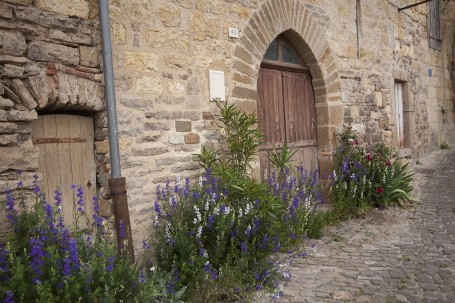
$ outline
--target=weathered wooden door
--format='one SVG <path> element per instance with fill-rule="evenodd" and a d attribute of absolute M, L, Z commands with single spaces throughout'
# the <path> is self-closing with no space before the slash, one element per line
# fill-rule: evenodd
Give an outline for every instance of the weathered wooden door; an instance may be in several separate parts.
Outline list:
<path fill-rule="evenodd" d="M 41 184 L 43 191 L 46 195 L 49 202 L 55 203 L 54 196 L 54 192 L 57 188 L 61 188 L 63 204 L 62 204 L 65 224 L 73 224 L 73 211 L 78 208 L 77 201 L 77 189 L 81 185 L 84 195 L 84 203 L 83 210 L 86 216 L 78 222 L 83 225 L 92 217 L 93 209 L 93 203 L 92 198 L 95 194 L 96 184 L 93 143 L 94 139 L 93 119 L 88 117 L 73 115 L 67 115 L 60 114 L 56 115 L 45 115 L 39 116 L 38 120 L 32 121 L 32 129 L 33 143 L 39 147 L 39 167 L 38 171 L 44 175 Z M 71 188 L 73 184 L 76 188 Z"/>
<path fill-rule="evenodd" d="M 302 165 L 308 170 L 317 168 L 317 144 L 315 102 L 310 73 L 305 64 L 295 57 L 290 48 L 278 37 L 278 41 L 271 44 L 267 52 L 259 73 L 258 86 L 258 113 L 265 136 L 265 143 L 261 148 L 260 159 L 262 173 L 266 169 L 271 170 L 266 158 L 267 151 L 274 149 L 281 150 L 284 142 L 297 151 L 292 160 L 297 165 Z M 270 52 L 270 47 L 276 47 L 276 60 L 271 60 L 266 56 L 270 53 L 273 58 L 274 51 Z"/>

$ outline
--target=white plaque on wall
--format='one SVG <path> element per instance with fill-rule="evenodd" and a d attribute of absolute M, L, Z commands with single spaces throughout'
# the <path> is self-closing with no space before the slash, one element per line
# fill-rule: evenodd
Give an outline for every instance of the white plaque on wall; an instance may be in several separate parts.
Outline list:
<path fill-rule="evenodd" d="M 210 97 L 210 101 L 217 99 L 221 101 L 225 101 L 225 76 L 223 71 L 219 71 L 209 70 L 209 77 Z"/>

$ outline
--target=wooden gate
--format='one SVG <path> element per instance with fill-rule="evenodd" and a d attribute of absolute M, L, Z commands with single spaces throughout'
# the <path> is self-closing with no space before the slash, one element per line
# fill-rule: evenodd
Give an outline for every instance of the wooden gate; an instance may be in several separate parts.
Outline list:
<path fill-rule="evenodd" d="M 267 151 L 274 149 L 281 150 L 285 140 L 291 148 L 298 150 L 292 159 L 295 165 L 302 165 L 308 170 L 317 168 L 317 148 L 316 125 L 315 108 L 314 97 L 310 75 L 302 73 L 292 72 L 261 68 L 259 75 L 258 88 L 259 101 L 258 106 L 258 111 L 265 135 L 265 142 L 261 149 L 260 159 L 262 172 L 267 168 L 270 172 L 270 167 L 266 159 Z"/>
<path fill-rule="evenodd" d="M 32 131 L 33 143 L 39 147 L 39 167 L 38 171 L 44 175 L 41 184 L 43 191 L 46 195 L 49 202 L 55 203 L 54 196 L 54 191 L 59 187 L 62 192 L 63 208 L 64 220 L 66 224 L 73 224 L 73 212 L 77 206 L 77 188 L 81 186 L 84 193 L 84 210 L 86 219 L 81 220 L 78 224 L 85 225 L 88 219 L 92 218 L 93 208 L 93 203 L 92 198 L 95 194 L 96 188 L 96 181 L 93 144 L 94 138 L 93 118 L 74 115 L 67 115 L 59 114 L 57 115 L 45 115 L 39 116 L 38 120 L 32 121 Z M 72 189 L 73 184 L 76 188 Z"/>

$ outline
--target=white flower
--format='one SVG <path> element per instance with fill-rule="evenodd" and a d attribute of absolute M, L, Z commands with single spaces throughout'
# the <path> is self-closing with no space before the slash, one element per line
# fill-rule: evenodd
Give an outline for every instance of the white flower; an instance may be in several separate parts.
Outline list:
<path fill-rule="evenodd" d="M 203 184 L 203 179 L 201 175 L 199 178 L 199 187 L 202 188 Z"/>
<path fill-rule="evenodd" d="M 284 271 L 283 276 L 284 278 L 289 279 L 291 278 L 289 277 L 291 277 L 289 273 L 285 272 Z"/>
<path fill-rule="evenodd" d="M 154 266 L 150 268 L 151 273 L 152 272 L 155 272 L 156 271 L 156 267 Z"/>
<path fill-rule="evenodd" d="M 194 208 L 196 215 L 196 216 L 193 222 L 195 224 L 199 222 L 201 222 L 201 215 L 199 210 L 197 206 L 195 205 L 194 204 Z"/>
<path fill-rule="evenodd" d="M 251 207 L 252 207 L 250 203 L 247 203 L 245 211 L 245 215 L 249 214 Z"/>
<path fill-rule="evenodd" d="M 196 236 L 197 238 L 201 237 L 202 231 L 202 226 L 199 226 L 198 229 Z"/>
<path fill-rule="evenodd" d="M 243 214 L 241 207 L 239 210 L 239 214 L 238 217 L 241 218 Z"/>
<path fill-rule="evenodd" d="M 264 171 L 264 180 L 267 180 L 268 176 L 268 172 L 266 168 Z"/>

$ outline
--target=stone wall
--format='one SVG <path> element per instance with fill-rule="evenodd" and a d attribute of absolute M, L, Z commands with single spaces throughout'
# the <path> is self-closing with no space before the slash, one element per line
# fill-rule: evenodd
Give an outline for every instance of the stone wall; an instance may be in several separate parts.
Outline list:
<path fill-rule="evenodd" d="M 329 164 L 327 160 L 335 147 L 334 132 L 344 123 L 350 123 L 358 130 L 366 134 L 367 140 L 393 142 L 395 119 L 392 108 L 394 79 L 406 82 L 409 93 L 405 106 L 408 137 L 406 141 L 414 160 L 434 149 L 443 141 L 454 143 L 453 90 L 451 79 L 453 53 L 455 2 L 442 0 L 443 37 L 441 52 L 428 47 L 427 4 L 400 12 L 397 8 L 410 4 L 404 0 L 361 0 L 360 16 L 360 60 L 357 56 L 356 27 L 356 9 L 354 0 L 180 0 L 147 2 L 136 0 L 125 1 L 117 0 L 110 3 L 119 121 L 123 173 L 127 177 L 130 208 L 136 242 L 150 224 L 154 187 L 168 179 L 174 179 L 177 175 L 190 176 L 198 173 L 198 166 L 191 161 L 191 154 L 198 152 L 203 144 L 220 140 L 213 121 L 214 106 L 209 99 L 209 70 L 225 71 L 226 77 L 226 91 L 229 100 L 248 111 L 256 110 L 257 93 L 256 89 L 259 66 L 267 46 L 282 31 L 298 48 L 311 69 L 317 104 L 319 161 L 322 169 L 327 169 Z M 228 27 L 239 28 L 239 38 L 228 38 Z M 442 117 L 441 106 L 448 110 Z M 432 77 L 427 75 L 431 67 Z"/>
<path fill-rule="evenodd" d="M 31 121 L 36 119 L 40 113 L 83 113 L 94 117 L 96 124 L 96 139 L 102 140 L 106 139 L 105 128 L 107 124 L 103 115 L 104 103 L 104 95 L 102 80 L 99 27 L 96 7 L 84 0 L 59 1 L 29 0 L 6 0 L 0 2 L 0 192 L 3 193 L 7 187 L 15 187 L 17 170 L 23 170 L 24 189 L 31 190 L 33 177 L 38 167 L 38 147 L 33 145 L 31 135 Z M 4 212 L 0 211 L 0 224 L 5 224 Z M 98 154 L 100 168 L 103 163 L 104 154 Z M 0 229 L 0 239 L 6 227 L 2 225 Z"/>
<path fill-rule="evenodd" d="M 429 48 L 427 22 L 427 3 L 398 13 L 398 8 L 410 4 L 405 0 L 362 0 L 360 10 L 359 45 L 357 49 L 356 4 L 355 0 L 131 0 L 109 0 L 112 34 L 122 173 L 127 179 L 129 205 L 136 250 L 148 232 L 152 217 L 155 186 L 178 177 L 195 176 L 201 171 L 191 157 L 205 144 L 219 142 L 220 136 L 215 123 L 216 108 L 209 98 L 209 70 L 224 71 L 226 76 L 225 90 L 229 101 L 250 112 L 256 110 L 258 73 L 264 52 L 271 41 L 281 32 L 293 43 L 310 68 L 316 100 L 319 161 L 321 170 L 329 169 L 331 152 L 337 146 L 334 134 L 343 124 L 351 124 L 369 140 L 393 143 L 396 119 L 393 113 L 394 81 L 406 83 L 405 120 L 406 145 L 410 150 L 407 154 L 415 161 L 444 142 L 455 143 L 454 98 L 454 36 L 455 1 L 442 0 L 442 49 L 438 51 Z M 4 190 L 6 180 L 15 179 L 14 169 L 24 169 L 30 177 L 37 168 L 37 152 L 30 139 L 30 120 L 36 119 L 37 111 L 82 110 L 95 114 L 98 183 L 104 215 L 112 215 L 106 188 L 110 167 L 105 113 L 103 109 L 96 0 L 77 0 L 2 0 L 0 4 L 0 32 L 3 38 L 0 53 L 2 68 L 0 120 L 2 162 L 0 168 Z M 227 34 L 230 27 L 239 29 L 239 38 L 231 38 Z"/>

